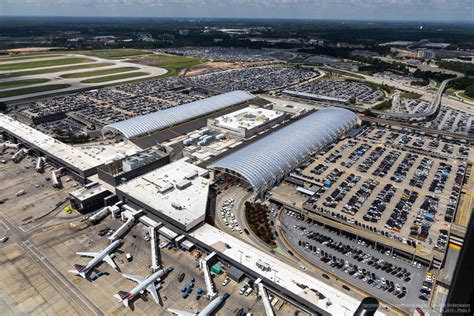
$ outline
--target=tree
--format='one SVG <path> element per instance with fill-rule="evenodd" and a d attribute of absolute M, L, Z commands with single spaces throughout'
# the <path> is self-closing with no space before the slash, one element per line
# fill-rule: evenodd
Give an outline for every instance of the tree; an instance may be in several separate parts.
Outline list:
<path fill-rule="evenodd" d="M 373 117 L 377 117 L 378 116 L 374 114 L 370 109 L 366 109 L 365 111 L 364 109 L 364 115 L 367 116 Z"/>
<path fill-rule="evenodd" d="M 2 102 L 0 102 L 0 112 L 6 112 L 6 111 L 8 107 L 7 107 L 6 103 Z"/>
<path fill-rule="evenodd" d="M 471 85 L 466 88 L 464 94 L 465 92 L 465 95 L 469 97 L 474 98 L 474 85 Z"/>
<path fill-rule="evenodd" d="M 356 103 L 356 98 L 353 96 L 349 98 L 349 103 L 353 105 Z"/>

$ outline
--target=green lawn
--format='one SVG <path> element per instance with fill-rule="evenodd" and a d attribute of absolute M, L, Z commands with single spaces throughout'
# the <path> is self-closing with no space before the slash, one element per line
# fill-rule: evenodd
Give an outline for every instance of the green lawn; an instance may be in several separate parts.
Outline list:
<path fill-rule="evenodd" d="M 392 106 L 392 100 L 386 100 L 372 107 L 373 110 L 377 110 L 382 111 L 390 109 Z"/>
<path fill-rule="evenodd" d="M 401 99 L 419 99 L 421 96 L 422 95 L 412 92 L 402 92 L 400 96 Z"/>
<path fill-rule="evenodd" d="M 12 61 L 30 59 L 38 59 L 63 56 L 65 55 L 56 54 L 52 55 L 32 55 L 24 56 L 20 55 L 16 56 L 0 57 L 0 63 L 4 62 L 8 62 Z"/>
<path fill-rule="evenodd" d="M 40 92 L 52 90 L 55 90 L 69 87 L 71 85 L 65 84 L 50 84 L 52 85 L 47 85 L 34 87 L 24 88 L 0 92 L 0 98 L 5 98 L 19 95 L 23 95 L 27 94 Z"/>
<path fill-rule="evenodd" d="M 129 73 L 126 73 L 108 76 L 101 77 L 88 79 L 81 81 L 81 83 L 100 83 L 104 82 L 117 80 L 142 76 L 149 75 L 149 73 L 143 72 L 133 72 Z"/>
<path fill-rule="evenodd" d="M 133 56 L 138 56 L 142 55 L 151 54 L 151 51 L 142 50 L 136 49 L 111 49 L 109 50 L 101 50 L 79 51 L 71 51 L 68 53 L 74 53 L 87 55 L 99 57 L 108 59 L 121 58 Z"/>
<path fill-rule="evenodd" d="M 18 80 L 12 81 L 0 82 L 0 90 L 3 89 L 7 89 L 36 84 L 43 83 L 49 81 L 49 79 L 26 79 L 24 80 Z"/>
<path fill-rule="evenodd" d="M 153 54 L 154 55 L 149 55 L 138 58 L 132 61 L 148 65 L 153 66 L 164 68 L 168 70 L 168 73 L 163 76 L 174 76 L 178 74 L 182 70 L 205 62 L 208 60 L 204 59 L 181 56 L 169 56 L 165 55 Z"/>
<path fill-rule="evenodd" d="M 10 78 L 24 76 L 35 75 L 40 74 L 60 72 L 67 71 L 82 69 L 86 69 L 95 68 L 113 65 L 113 63 L 98 63 L 94 64 L 78 65 L 53 68 L 42 69 L 27 71 L 16 72 L 14 73 L 0 74 L 0 79 Z"/>
<path fill-rule="evenodd" d="M 0 64 L 0 71 L 4 71 L 19 70 L 35 68 L 44 67 L 56 66 L 74 64 L 89 62 L 92 62 L 93 60 L 86 58 L 82 58 L 79 57 L 75 58 L 70 58 L 51 60 L 45 60 L 30 62 L 25 62 L 10 64 Z"/>
<path fill-rule="evenodd" d="M 133 67 L 118 67 L 120 68 L 116 68 L 108 69 L 91 71 L 74 73 L 62 75 L 61 77 L 66 78 L 74 78 L 93 77 L 103 75 L 113 74 L 125 72 L 139 69 L 141 68 Z"/>

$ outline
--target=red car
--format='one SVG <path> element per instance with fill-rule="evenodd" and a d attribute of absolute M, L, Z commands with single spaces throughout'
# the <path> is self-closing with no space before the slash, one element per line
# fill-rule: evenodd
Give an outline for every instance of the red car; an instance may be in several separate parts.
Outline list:
<path fill-rule="evenodd" d="M 422 308 L 417 307 L 416 310 L 419 314 L 421 316 L 425 316 L 425 313 L 420 309 Z"/>

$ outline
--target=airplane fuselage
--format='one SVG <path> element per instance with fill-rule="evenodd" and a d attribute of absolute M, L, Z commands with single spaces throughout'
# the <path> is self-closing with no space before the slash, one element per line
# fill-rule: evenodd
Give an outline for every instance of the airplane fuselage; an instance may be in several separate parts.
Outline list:
<path fill-rule="evenodd" d="M 77 270 L 78 273 L 82 273 L 85 274 L 87 273 L 97 265 L 102 262 L 104 258 L 114 251 L 117 248 L 121 245 L 122 241 L 120 240 L 116 240 L 108 246 L 103 250 L 100 253 L 87 263 L 87 265 Z"/>
<path fill-rule="evenodd" d="M 126 299 L 131 299 L 135 297 L 137 295 L 145 291 L 147 287 L 151 284 L 154 284 L 155 281 L 160 278 L 165 274 L 165 270 L 159 270 L 148 277 L 141 283 L 139 284 L 135 287 L 129 292 L 129 297 Z"/>

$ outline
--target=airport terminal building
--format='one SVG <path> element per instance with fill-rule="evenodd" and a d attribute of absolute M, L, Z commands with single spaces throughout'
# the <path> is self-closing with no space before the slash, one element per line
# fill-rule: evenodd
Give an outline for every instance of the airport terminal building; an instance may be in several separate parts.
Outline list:
<path fill-rule="evenodd" d="M 251 185 L 255 193 L 263 192 L 277 183 L 289 172 L 296 167 L 311 154 L 344 135 L 356 126 L 358 118 L 354 113 L 348 110 L 339 108 L 326 108 L 310 114 L 305 117 L 222 158 L 210 164 L 208 168 L 212 170 L 234 175 L 239 178 L 243 179 Z"/>

